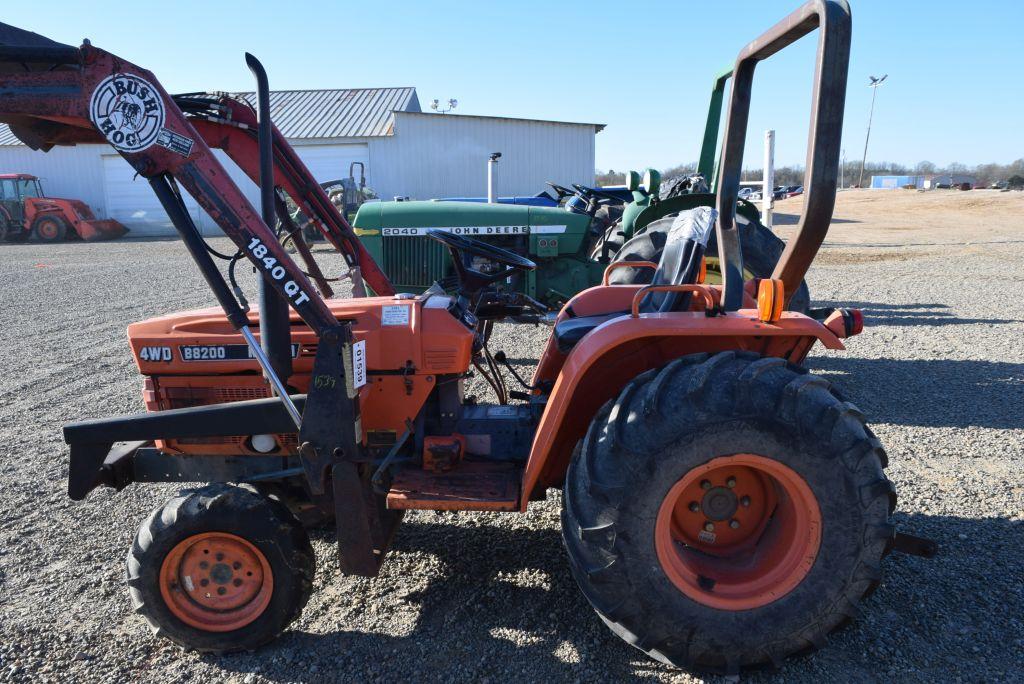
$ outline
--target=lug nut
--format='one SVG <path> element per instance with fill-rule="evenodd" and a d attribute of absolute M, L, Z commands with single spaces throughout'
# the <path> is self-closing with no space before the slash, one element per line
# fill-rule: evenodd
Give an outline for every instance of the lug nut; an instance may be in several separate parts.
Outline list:
<path fill-rule="evenodd" d="M 735 477 L 729 477 L 726 482 L 727 487 L 732 488 L 736 486 L 737 482 Z"/>
<path fill-rule="evenodd" d="M 740 524 L 738 520 L 734 519 L 732 519 L 729 524 L 730 528 L 735 529 L 739 528 Z"/>
<path fill-rule="evenodd" d="M 704 526 L 704 530 L 708 532 L 713 532 L 715 528 L 714 523 L 712 522 L 707 522 Z"/>
<path fill-rule="evenodd" d="M 751 500 L 749 496 L 743 496 L 740 501 L 740 504 L 744 507 L 749 507 L 751 503 Z"/>
<path fill-rule="evenodd" d="M 693 501 L 688 505 L 688 509 L 692 512 L 696 512 L 700 510 L 700 506 L 698 502 L 694 501 Z"/>
<path fill-rule="evenodd" d="M 702 489 L 707 490 L 711 489 L 712 485 L 712 483 L 708 480 L 706 479 L 701 481 L 700 485 Z"/>

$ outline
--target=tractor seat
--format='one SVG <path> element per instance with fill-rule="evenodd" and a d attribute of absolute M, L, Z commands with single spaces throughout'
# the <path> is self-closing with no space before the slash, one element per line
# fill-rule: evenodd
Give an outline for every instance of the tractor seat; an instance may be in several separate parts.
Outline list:
<path fill-rule="evenodd" d="M 554 335 L 559 353 L 568 354 L 582 338 L 594 329 L 605 322 L 625 315 L 629 315 L 629 311 L 620 311 L 610 313 L 565 319 L 557 324 L 554 329 Z"/>
<path fill-rule="evenodd" d="M 680 213 L 673 222 L 657 268 L 650 285 L 672 285 L 683 284 L 694 279 L 695 273 L 687 274 L 691 251 L 686 248 L 694 243 L 689 238 L 695 229 L 705 231 L 714 223 L 715 211 L 707 207 L 700 207 Z M 577 317 L 573 316 L 556 324 L 553 333 L 559 353 L 568 354 L 582 338 L 601 324 L 619 317 L 631 315 L 628 310 Z M 684 302 L 688 305 L 689 299 L 679 292 L 652 292 L 645 297 L 638 308 L 641 313 L 680 311 Z M 621 253 L 628 253 L 624 244 Z M 571 306 L 567 312 L 572 316 Z"/>

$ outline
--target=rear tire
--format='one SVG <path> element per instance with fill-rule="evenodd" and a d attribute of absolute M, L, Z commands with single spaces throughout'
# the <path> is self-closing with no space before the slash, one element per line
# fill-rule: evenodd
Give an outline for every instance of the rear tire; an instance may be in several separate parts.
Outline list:
<path fill-rule="evenodd" d="M 310 597 L 315 570 L 315 557 L 306 531 L 282 503 L 244 487 L 215 483 L 195 490 L 186 490 L 153 512 L 142 524 L 128 556 L 127 578 L 134 611 L 145 617 L 154 633 L 189 649 L 217 653 L 254 649 L 274 639 L 298 617 Z"/>
<path fill-rule="evenodd" d="M 840 400 L 825 381 L 780 360 L 742 352 L 690 355 L 638 376 L 598 413 L 566 475 L 562 516 L 563 535 L 573 574 L 587 599 L 614 632 L 655 659 L 684 668 L 733 675 L 745 670 L 779 666 L 789 656 L 815 650 L 826 643 L 827 635 L 858 614 L 860 603 L 880 581 L 880 560 L 887 554 L 895 530 L 888 519 L 895 505 L 895 491 L 882 470 L 886 455 L 854 406 Z M 714 470 L 719 460 L 755 453 L 779 479 L 733 481 L 734 491 Z M 762 528 L 730 523 L 742 517 L 736 496 L 747 492 L 746 512 L 755 510 L 763 493 Z M 817 541 L 795 511 L 808 492 L 818 519 Z M 690 481 L 706 496 L 682 497 L 680 508 L 671 496 Z M 706 497 L 729 495 L 736 494 L 720 517 Z M 730 548 L 728 536 L 748 531 L 746 543 Z M 718 537 L 696 534 L 714 518 Z M 697 515 L 694 530 L 681 528 L 687 517 Z M 662 526 L 665 506 L 674 516 L 669 527 Z M 689 585 L 677 570 L 696 570 Z M 681 539 L 692 532 L 699 541 Z"/>
<path fill-rule="evenodd" d="M 622 249 L 623 239 L 621 232 L 622 226 L 620 220 L 606 228 L 600 238 L 595 242 L 590 254 L 590 259 L 596 261 L 600 261 L 606 252 L 609 256 L 608 261 L 613 261 L 616 254 Z"/>
<path fill-rule="evenodd" d="M 44 215 L 36 219 L 32 225 L 32 234 L 35 240 L 41 242 L 59 242 L 66 239 L 68 230 L 68 226 L 64 219 L 53 215 Z"/>
<path fill-rule="evenodd" d="M 784 250 L 786 244 L 766 227 L 759 223 L 754 223 L 738 214 L 736 218 L 742 252 L 744 270 L 756 278 L 769 278 Z M 625 243 L 611 261 L 646 261 L 659 262 L 670 229 L 675 216 L 663 218 L 652 223 L 643 231 Z M 609 284 L 649 284 L 654 272 L 650 269 L 621 268 L 614 271 L 610 277 Z M 802 282 L 790 301 L 788 310 L 804 313 L 809 308 L 810 298 L 806 282 Z M 716 233 L 712 230 L 705 256 L 718 258 Z"/>

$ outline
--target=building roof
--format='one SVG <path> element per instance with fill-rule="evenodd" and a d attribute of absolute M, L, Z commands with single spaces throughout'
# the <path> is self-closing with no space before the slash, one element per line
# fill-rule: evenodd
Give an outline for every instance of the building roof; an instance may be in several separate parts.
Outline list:
<path fill-rule="evenodd" d="M 271 91 L 271 118 L 284 136 L 290 139 L 358 137 L 381 137 L 393 134 L 394 111 L 421 111 L 415 87 L 396 88 L 330 89 Z M 255 106 L 255 93 L 238 93 Z"/>
<path fill-rule="evenodd" d="M 555 121 L 556 120 L 533 119 L 518 117 L 506 117 L 486 115 L 472 115 L 462 114 L 446 113 L 441 116 L 457 118 L 474 119 L 490 119 L 504 121 L 519 121 L 556 124 L 582 126 L 593 126 L 596 134 L 606 128 L 606 124 L 587 122 Z M 427 112 L 423 112 L 419 110 L 402 111 L 403 114 L 417 114 L 425 116 L 438 116 L 438 113 Z"/>
<path fill-rule="evenodd" d="M 393 135 L 394 111 L 420 112 L 420 107 L 415 88 L 411 87 L 389 88 L 291 90 L 271 92 L 271 119 L 287 139 L 307 139 L 361 137 L 379 137 Z M 0 145 L 17 145 L 21 144 L 5 124 L 0 124 Z M 255 94 L 250 92 L 236 94 L 255 104 Z"/>
<path fill-rule="evenodd" d="M 0 145 L 22 145 L 21 141 L 17 139 L 6 124 L 0 124 Z"/>

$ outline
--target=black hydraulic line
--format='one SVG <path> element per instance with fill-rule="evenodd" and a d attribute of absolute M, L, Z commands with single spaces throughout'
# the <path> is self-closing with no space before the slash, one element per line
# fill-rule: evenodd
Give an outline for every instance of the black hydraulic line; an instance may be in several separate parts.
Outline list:
<path fill-rule="evenodd" d="M 159 175 L 149 179 L 150 185 L 200 270 L 203 277 L 212 291 L 233 327 L 240 330 L 248 325 L 247 315 L 235 298 L 209 253 L 203 240 L 184 206 L 180 196 L 175 193 L 166 175 Z"/>
<path fill-rule="evenodd" d="M 280 193 L 275 192 L 275 201 L 276 215 L 281 224 L 279 235 L 285 235 L 279 240 L 283 246 L 290 240 L 302 258 L 309 271 L 302 270 L 303 274 L 315 282 L 322 295 L 325 299 L 333 296 L 334 292 L 328 282 L 338 282 L 341 278 L 329 279 L 325 277 L 316 262 L 309 247 L 301 233 L 301 229 L 297 226 L 287 211 L 287 207 Z"/>
<path fill-rule="evenodd" d="M 288 303 L 273 286 L 265 274 L 259 281 L 260 322 L 260 343 L 278 377 L 285 383 L 292 374 L 291 331 Z M 257 82 L 257 107 L 260 196 L 261 200 L 261 217 L 268 227 L 275 226 L 277 217 L 275 203 L 272 126 L 270 114 L 269 89 L 267 74 L 261 63 L 252 54 L 246 53 L 245 59 Z"/>
<path fill-rule="evenodd" d="M 511 374 L 516 381 L 525 389 L 531 391 L 538 389 L 538 386 L 532 385 L 526 382 L 519 374 L 508 359 L 504 351 L 500 350 L 493 355 L 493 359 L 498 363 L 501 363 Z"/>

